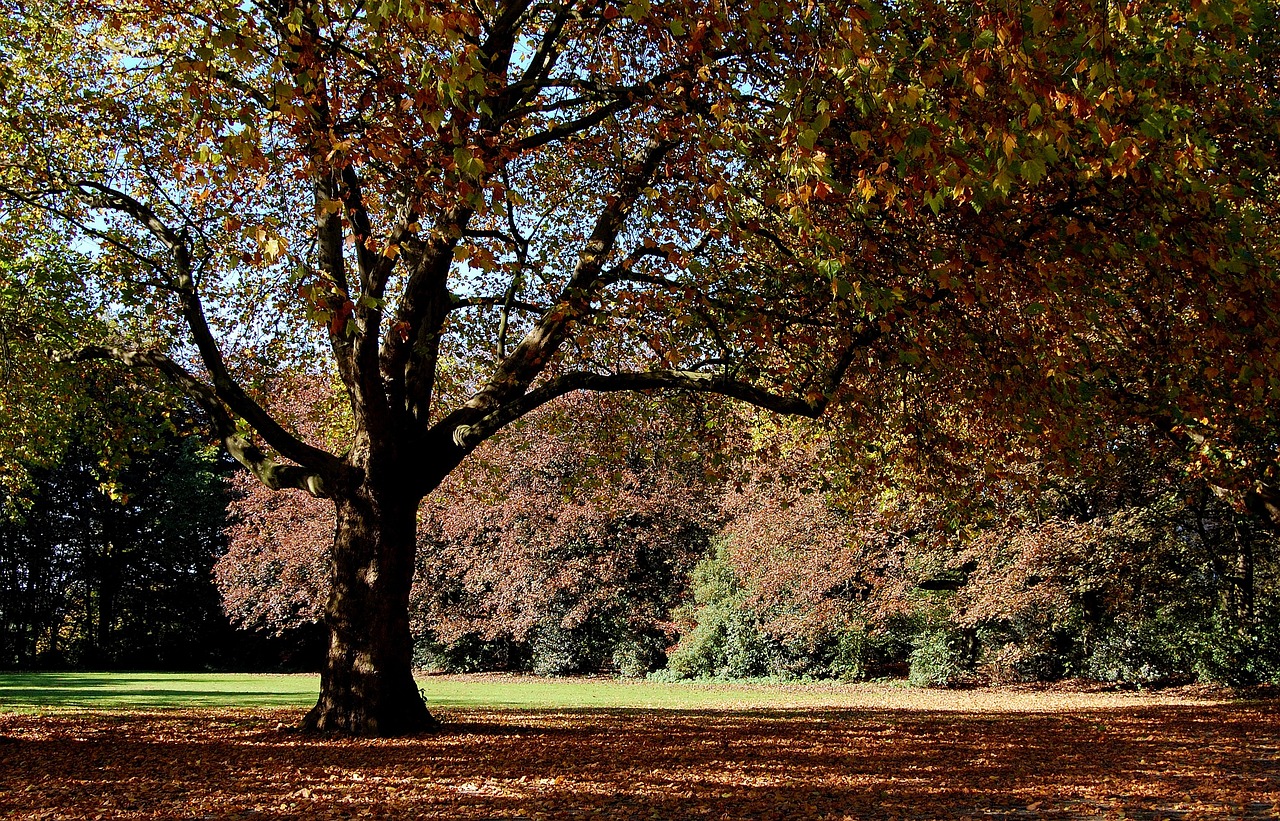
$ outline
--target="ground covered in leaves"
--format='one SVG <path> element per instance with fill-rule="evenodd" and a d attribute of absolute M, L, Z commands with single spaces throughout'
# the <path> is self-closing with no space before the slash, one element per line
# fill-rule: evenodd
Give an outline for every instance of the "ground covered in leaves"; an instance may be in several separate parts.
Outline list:
<path fill-rule="evenodd" d="M 293 732 L 296 710 L 190 710 L 0 714 L 0 818 L 361 818 L 540 819 L 563 818 L 705 819 L 1022 818 L 1259 819 L 1280 817 L 1280 704 L 1273 700 L 1231 703 L 1060 695 L 1040 699 L 999 692 L 955 703 L 964 709 L 873 704 L 735 709 L 659 710 L 614 709 L 524 710 L 442 709 L 446 729 L 436 735 L 384 740 L 321 740 Z"/>

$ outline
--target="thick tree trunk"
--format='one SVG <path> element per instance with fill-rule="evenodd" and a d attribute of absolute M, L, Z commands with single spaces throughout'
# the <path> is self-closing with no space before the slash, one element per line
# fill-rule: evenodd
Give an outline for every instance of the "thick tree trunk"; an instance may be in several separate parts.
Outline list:
<path fill-rule="evenodd" d="M 411 673 L 412 642 L 409 629 L 408 606 L 414 562 L 416 527 L 416 504 L 409 500 L 380 498 L 363 488 L 353 498 L 339 500 L 331 572 L 332 588 L 325 615 L 330 641 L 317 704 L 304 719 L 303 730 L 369 736 L 403 735 L 432 729 L 439 724 L 428 711 Z"/>

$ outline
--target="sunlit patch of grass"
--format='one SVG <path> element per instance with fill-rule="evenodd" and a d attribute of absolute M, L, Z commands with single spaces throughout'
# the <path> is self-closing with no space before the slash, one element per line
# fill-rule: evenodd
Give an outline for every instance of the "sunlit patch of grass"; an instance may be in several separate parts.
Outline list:
<path fill-rule="evenodd" d="M 17 711 L 72 709 L 231 708 L 300 707 L 314 703 L 318 690 L 318 676 L 210 673 L 96 672 L 0 673 L 0 710 Z"/>
<path fill-rule="evenodd" d="M 551 679 L 525 675 L 422 676 L 419 682 L 431 708 L 559 711 L 587 709 L 750 710 L 789 708 L 812 710 L 855 708 L 979 713 L 1052 712 L 1067 709 L 1127 707 L 1133 705 L 1207 703 L 1171 695 L 1115 693 L 1064 693 L 999 690 L 946 691 L 907 689 L 884 683 L 845 684 L 829 682 L 792 683 L 663 682 L 589 678 Z M 0 673 L 0 712 L 22 712 L 87 709 L 93 710 L 306 708 L 315 702 L 319 686 L 318 675 L 122 672 Z"/>
<path fill-rule="evenodd" d="M 75 709 L 236 708 L 306 707 L 314 702 L 320 681 L 316 675 L 233 674 L 221 673 L 114 673 L 57 672 L 0 674 L 0 710 L 17 711 Z M 747 684 L 662 683 L 601 678 L 571 679 L 547 679 L 530 676 L 428 676 L 419 681 L 431 706 L 546 710 L 592 708 L 687 709 L 775 706 L 796 702 L 819 703 L 831 701 L 831 688 L 793 688 Z"/>

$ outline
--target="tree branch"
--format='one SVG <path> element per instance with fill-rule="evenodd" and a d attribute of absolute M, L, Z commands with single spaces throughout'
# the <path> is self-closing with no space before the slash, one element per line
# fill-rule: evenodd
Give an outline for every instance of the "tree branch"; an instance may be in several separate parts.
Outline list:
<path fill-rule="evenodd" d="M 552 400 L 575 391 L 613 392 L 664 389 L 721 395 L 781 414 L 817 418 L 826 409 L 850 364 L 857 345 L 850 345 L 822 381 L 820 392 L 815 391 L 804 397 L 775 394 L 750 383 L 719 374 L 685 370 L 674 370 L 601 374 L 577 371 L 557 377 L 492 412 L 473 424 L 460 426 L 453 431 L 453 441 L 459 447 L 469 451 L 510 423 Z"/>
<path fill-rule="evenodd" d="M 542 314 L 548 310 L 548 306 L 536 304 L 514 299 L 509 299 L 505 296 L 493 296 L 455 299 L 453 303 L 453 310 L 471 307 L 502 307 L 513 308 L 529 312 Z"/>
<path fill-rule="evenodd" d="M 201 381 L 168 356 L 159 352 L 90 344 L 70 354 L 52 357 L 56 362 L 80 362 L 94 360 L 112 360 L 130 367 L 155 369 L 189 396 L 207 413 L 214 431 L 232 456 L 266 486 L 274 490 L 293 488 L 303 490 L 316 497 L 328 497 L 331 492 L 332 477 L 327 477 L 320 472 L 297 466 L 280 464 L 266 454 L 239 430 L 234 418 L 220 399 L 213 387 Z"/>
<path fill-rule="evenodd" d="M 533 381 L 545 368 L 560 347 L 571 323 L 588 310 L 594 287 L 635 202 L 666 156 L 676 145 L 676 141 L 655 141 L 650 143 L 644 155 L 623 178 L 616 192 L 602 209 L 591 234 L 580 252 L 574 271 L 553 306 L 549 308 L 513 350 L 498 366 L 494 374 L 470 400 L 439 423 L 450 429 L 487 413 L 491 408 L 525 392 Z"/>
<path fill-rule="evenodd" d="M 567 138 L 586 130 L 641 101 L 649 100 L 657 96 L 660 89 L 675 76 L 673 72 L 664 72 L 653 76 L 648 81 L 633 86 L 617 89 L 614 101 L 576 119 L 570 120 L 522 139 L 518 144 L 519 148 L 526 151 L 541 147 Z"/>
<path fill-rule="evenodd" d="M 209 371 L 217 398 L 261 435 L 269 446 L 285 457 L 317 473 L 336 475 L 344 468 L 340 460 L 325 451 L 303 442 L 283 428 L 265 409 L 249 396 L 231 375 L 205 316 L 192 273 L 190 250 L 186 237 L 168 227 L 153 210 L 128 195 L 96 182 L 82 181 L 72 186 L 69 192 L 95 207 L 121 212 L 133 218 L 165 245 L 174 257 L 173 289 L 178 293 L 182 313 L 205 368 Z"/>
<path fill-rule="evenodd" d="M 452 298 L 447 289 L 448 275 L 453 263 L 453 252 L 465 227 L 474 213 L 473 209 L 460 206 L 448 209 L 441 214 L 429 236 L 412 254 L 411 266 L 397 312 L 384 336 L 380 357 L 381 372 L 388 385 L 388 401 L 395 411 L 403 410 L 422 419 L 429 417 L 442 327 L 451 309 Z"/>

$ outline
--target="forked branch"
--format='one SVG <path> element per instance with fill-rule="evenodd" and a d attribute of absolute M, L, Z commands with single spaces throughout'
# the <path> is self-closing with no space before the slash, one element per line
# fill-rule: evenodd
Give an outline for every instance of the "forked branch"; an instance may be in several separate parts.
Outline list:
<path fill-rule="evenodd" d="M 172 288 L 178 295 L 182 314 L 204 366 L 211 376 L 212 385 L 204 387 L 212 391 L 221 406 L 242 419 L 262 436 L 269 446 L 285 457 L 318 474 L 335 475 L 342 469 L 341 461 L 325 451 L 305 443 L 287 431 L 258 403 L 248 395 L 227 368 L 221 349 L 208 324 L 192 270 L 190 243 L 185 235 L 169 227 L 153 209 L 127 194 L 93 181 L 82 181 L 70 186 L 68 193 L 97 208 L 119 212 L 131 217 L 165 246 L 173 256 Z M 145 352 L 146 357 L 164 356 L 157 353 Z M 134 356 L 145 355 L 135 350 Z"/>
<path fill-rule="evenodd" d="M 111 360 L 130 367 L 155 369 L 196 402 L 208 416 L 213 429 L 230 454 L 266 486 L 276 490 L 290 488 L 303 490 L 317 497 L 327 497 L 332 493 L 335 476 L 295 465 L 281 464 L 262 451 L 255 443 L 239 430 L 235 418 L 219 398 L 214 388 L 196 377 L 171 358 L 160 352 L 101 345 L 87 345 L 70 354 L 55 357 L 56 361 L 72 362 L 96 360 Z M 336 465 L 338 460 L 329 454 L 325 454 Z"/>

